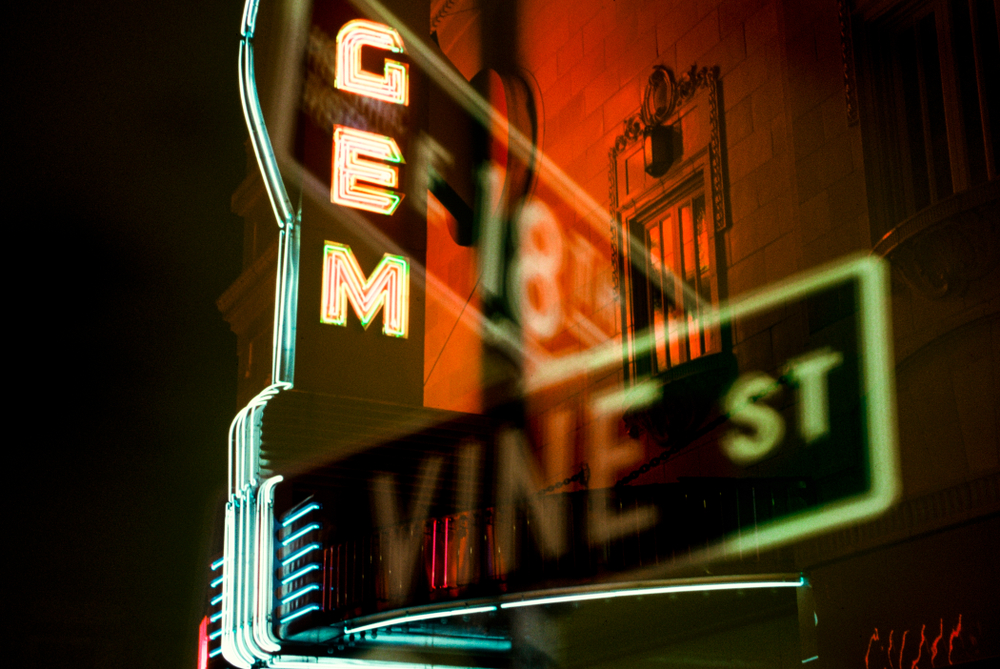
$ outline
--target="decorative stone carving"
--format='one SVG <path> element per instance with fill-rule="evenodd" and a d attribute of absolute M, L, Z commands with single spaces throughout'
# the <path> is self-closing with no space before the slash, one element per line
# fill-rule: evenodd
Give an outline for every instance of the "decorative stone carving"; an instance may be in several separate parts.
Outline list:
<path fill-rule="evenodd" d="M 983 276 L 998 264 L 998 234 L 1000 230 L 1000 181 L 992 181 L 979 187 L 953 195 L 925 209 L 901 223 L 883 237 L 872 252 L 889 259 L 895 271 L 913 290 L 930 299 L 940 299 L 961 296 L 970 282 Z"/>
<path fill-rule="evenodd" d="M 699 90 L 706 89 L 709 96 L 710 132 L 709 160 L 715 231 L 726 230 L 728 218 L 725 193 L 725 176 L 722 113 L 720 102 L 720 75 L 717 67 L 698 67 L 694 65 L 677 80 L 671 68 L 661 65 L 655 65 L 644 90 L 640 112 L 623 120 L 623 132 L 618 136 L 609 152 L 609 200 L 611 212 L 611 242 L 612 278 L 615 292 L 620 295 L 620 275 L 622 259 L 619 251 L 622 238 L 617 170 L 617 159 L 623 151 L 642 137 L 645 129 L 661 124 L 668 119 L 684 104 L 690 101 Z"/>

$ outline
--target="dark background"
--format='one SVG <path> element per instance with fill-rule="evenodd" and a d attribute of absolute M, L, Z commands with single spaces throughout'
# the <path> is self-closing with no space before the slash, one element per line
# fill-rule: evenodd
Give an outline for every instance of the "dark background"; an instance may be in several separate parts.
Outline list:
<path fill-rule="evenodd" d="M 236 342 L 213 302 L 239 274 L 243 224 L 229 210 L 230 196 L 245 174 L 245 131 L 238 96 L 237 63 L 242 1 L 103 2 L 18 3 L 6 27 L 9 59 L 6 64 L 4 156 L 14 178 L 5 180 L 12 303 L 7 357 L 12 361 L 14 402 L 7 442 L 13 457 L 8 512 L 15 520 L 5 542 L 16 559 L 7 574 L 14 587 L 5 598 L 15 650 L 2 664 L 14 667 L 194 667 L 216 516 L 224 500 L 227 427 L 235 412 Z"/>

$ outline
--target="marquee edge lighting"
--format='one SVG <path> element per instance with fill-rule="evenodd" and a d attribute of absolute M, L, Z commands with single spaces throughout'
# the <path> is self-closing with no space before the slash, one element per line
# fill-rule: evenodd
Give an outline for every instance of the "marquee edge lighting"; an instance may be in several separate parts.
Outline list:
<path fill-rule="evenodd" d="M 383 311 L 383 334 L 401 338 L 408 337 L 409 295 L 409 261 L 404 257 L 386 253 L 369 277 L 365 277 L 350 246 L 326 240 L 324 251 L 320 322 L 346 327 L 348 302 L 366 330 L 379 310 Z"/>
<path fill-rule="evenodd" d="M 795 581 L 783 580 L 737 581 L 681 584 L 646 587 L 627 588 L 562 595 L 555 595 L 500 603 L 500 609 L 507 609 L 614 598 L 666 594 L 770 588 L 801 587 L 806 584 L 806 579 L 802 577 Z"/>
<path fill-rule="evenodd" d="M 379 75 L 364 70 L 362 66 L 362 48 L 367 46 L 395 53 L 403 53 L 404 45 L 398 31 L 389 26 L 364 19 L 355 19 L 345 24 L 336 35 L 337 58 L 334 87 L 338 89 L 391 103 L 405 106 L 409 104 L 408 65 L 392 59 L 385 59 L 383 74 Z"/>
<path fill-rule="evenodd" d="M 497 610 L 497 605 L 457 608 L 421 614 L 416 614 L 391 618 L 353 628 L 344 628 L 344 634 L 358 633 L 389 626 L 425 620 L 437 619 L 460 615 L 491 612 Z"/>
<path fill-rule="evenodd" d="M 389 216 L 394 213 L 404 197 L 403 193 L 392 190 L 398 187 L 399 177 L 398 167 L 392 166 L 405 163 L 401 150 L 393 137 L 335 124 L 333 134 L 331 203 Z"/>

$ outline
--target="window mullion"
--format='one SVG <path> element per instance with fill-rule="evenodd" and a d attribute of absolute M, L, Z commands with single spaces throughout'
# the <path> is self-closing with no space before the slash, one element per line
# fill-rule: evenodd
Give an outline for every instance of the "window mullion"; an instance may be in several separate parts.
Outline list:
<path fill-rule="evenodd" d="M 981 129 L 983 134 L 987 173 L 987 179 L 991 180 L 997 177 L 997 157 L 993 151 L 992 134 L 994 130 L 990 126 L 990 104 L 986 93 L 989 88 L 986 77 L 983 49 L 978 29 L 980 19 L 976 0 L 968 0 L 971 31 L 980 111 Z M 996 29 L 1000 34 L 1000 23 Z M 975 131 L 970 128 L 969 132 Z"/>

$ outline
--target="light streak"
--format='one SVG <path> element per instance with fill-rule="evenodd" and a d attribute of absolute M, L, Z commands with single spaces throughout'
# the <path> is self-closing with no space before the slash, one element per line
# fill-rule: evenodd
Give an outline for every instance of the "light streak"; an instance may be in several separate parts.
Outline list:
<path fill-rule="evenodd" d="M 652 587 L 642 587 L 542 597 L 502 603 L 499 608 L 505 609 L 614 598 L 690 592 L 701 592 L 784 587 L 802 587 L 805 583 L 805 578 L 794 581 L 760 581 L 683 584 Z"/>
<path fill-rule="evenodd" d="M 902 637 L 901 642 L 899 653 L 899 660 L 897 666 L 902 669 L 903 655 L 905 648 L 906 638 L 909 630 L 904 630 Z"/>
<path fill-rule="evenodd" d="M 298 530 L 281 542 L 282 548 L 312 531 L 320 529 L 321 527 L 319 523 L 312 523 Z"/>
<path fill-rule="evenodd" d="M 317 503 L 312 503 L 287 516 L 282 521 L 282 527 L 284 528 L 293 523 L 300 518 L 314 510 L 320 509 L 322 507 Z"/>
<path fill-rule="evenodd" d="M 890 630 L 889 643 L 888 648 L 886 652 L 887 654 L 887 658 L 889 662 L 890 669 L 892 669 L 891 658 L 891 654 L 893 647 L 893 638 L 894 630 Z"/>
<path fill-rule="evenodd" d="M 809 658 L 804 659 L 801 661 L 803 664 L 811 662 L 819 659 L 819 655 L 816 655 Z"/>
<path fill-rule="evenodd" d="M 406 338 L 408 333 L 409 295 L 409 264 L 406 258 L 386 253 L 370 276 L 366 279 L 351 248 L 346 245 L 328 241 L 324 245 L 324 266 L 321 305 L 321 322 L 346 327 L 348 301 L 366 330 L 378 311 L 383 310 L 383 333 L 390 336 Z"/>
<path fill-rule="evenodd" d="M 280 623 L 284 624 L 309 613 L 320 609 L 319 604 L 311 604 L 290 614 L 280 619 Z"/>
<path fill-rule="evenodd" d="M 398 187 L 399 177 L 398 167 L 382 163 L 401 164 L 405 162 L 398 144 L 391 137 L 335 124 L 333 135 L 331 202 L 341 205 L 385 215 L 392 215 L 403 199 L 403 193 L 391 190 Z"/>
<path fill-rule="evenodd" d="M 451 609 L 420 614 L 416 614 L 391 618 L 351 628 L 344 628 L 344 634 L 350 634 L 396 625 L 426 620 L 437 619 L 460 615 L 466 615 L 496 611 L 496 605 L 483 606 Z"/>
<path fill-rule="evenodd" d="M 337 46 L 337 60 L 334 86 L 339 89 L 394 104 L 409 105 L 408 65 L 386 57 L 382 76 L 372 73 L 362 69 L 362 48 L 371 47 L 394 53 L 402 53 L 404 49 L 402 38 L 396 30 L 386 25 L 363 19 L 348 21 L 340 30 L 336 38 Z"/>

